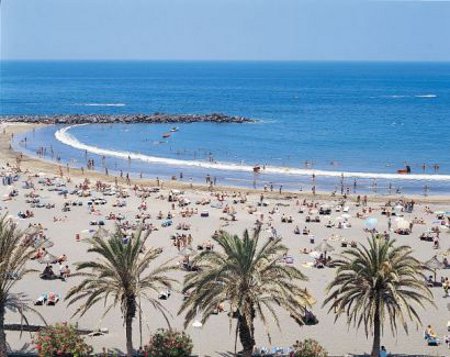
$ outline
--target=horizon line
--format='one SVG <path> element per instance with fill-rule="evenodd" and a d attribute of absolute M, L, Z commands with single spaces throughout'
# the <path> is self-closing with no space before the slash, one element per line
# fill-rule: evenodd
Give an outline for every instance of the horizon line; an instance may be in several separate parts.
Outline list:
<path fill-rule="evenodd" d="M 0 58 L 0 62 L 267 62 L 303 62 L 307 63 L 316 62 L 330 63 L 334 62 L 349 63 L 450 63 L 450 59 L 437 60 L 429 59 L 152 59 L 102 58 L 5 58 Z"/>

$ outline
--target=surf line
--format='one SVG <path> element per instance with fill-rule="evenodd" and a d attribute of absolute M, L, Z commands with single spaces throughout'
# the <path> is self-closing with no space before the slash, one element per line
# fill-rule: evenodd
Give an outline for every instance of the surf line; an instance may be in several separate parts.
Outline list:
<path fill-rule="evenodd" d="M 193 167 L 205 169 L 211 169 L 227 171 L 253 172 L 253 166 L 236 164 L 223 162 L 205 162 L 193 160 L 184 160 L 158 157 L 135 153 L 134 152 L 118 151 L 85 144 L 81 142 L 71 134 L 69 132 L 72 128 L 83 125 L 90 125 L 88 124 L 79 124 L 77 125 L 71 125 L 57 130 L 54 135 L 59 142 L 76 149 L 86 151 L 96 155 L 113 157 L 126 160 L 130 159 L 155 164 L 160 164 L 174 166 Z M 350 172 L 334 171 L 271 166 L 266 166 L 262 173 L 281 175 L 308 176 L 335 177 L 377 179 L 415 181 L 421 180 L 426 181 L 450 181 L 450 175 L 409 174 L 405 175 L 401 174 L 358 172 Z"/>

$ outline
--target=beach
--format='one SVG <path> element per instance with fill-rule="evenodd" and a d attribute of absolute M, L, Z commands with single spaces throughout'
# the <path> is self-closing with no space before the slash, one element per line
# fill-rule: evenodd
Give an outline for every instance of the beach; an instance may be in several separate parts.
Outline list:
<path fill-rule="evenodd" d="M 326 239 L 334 248 L 331 257 L 343 250 L 342 242 L 364 243 L 369 235 L 364 229 L 367 218 L 376 218 L 378 231 L 386 232 L 400 243 L 412 246 L 415 257 L 424 262 L 436 255 L 442 260 L 444 254 L 450 247 L 448 226 L 442 225 L 435 212 L 450 210 L 450 196 L 442 194 L 425 197 L 421 195 L 402 196 L 368 195 L 367 206 L 357 204 L 355 195 L 350 193 L 346 200 L 339 194 L 332 196 L 330 192 L 318 192 L 313 196 L 311 192 L 286 191 L 281 193 L 240 188 L 203 185 L 162 177 L 157 191 L 144 200 L 140 197 L 145 188 L 155 188 L 158 184 L 155 177 L 142 180 L 132 178 L 130 184 L 119 177 L 117 189 L 113 175 L 107 176 L 95 171 L 70 168 L 24 155 L 20 162 L 21 171 L 13 184 L 0 186 L 1 214 L 9 212 L 22 230 L 33 224 L 42 223 L 46 237 L 55 244 L 47 250 L 55 256 L 67 254 L 69 269 L 74 270 L 74 263 L 87 259 L 87 247 L 82 238 L 91 234 L 99 227 L 89 222 L 104 221 L 106 230 L 113 231 L 119 216 L 121 224 L 137 225 L 136 214 L 142 211 L 141 203 L 146 202 L 146 214 L 151 215 L 149 221 L 156 227 L 146 244 L 164 249 L 159 264 L 170 259 L 176 264 L 182 257 L 170 237 L 178 233 L 192 234 L 194 247 L 205 244 L 216 230 L 222 229 L 237 234 L 254 227 L 257 219 L 262 220 L 262 240 L 269 239 L 274 227 L 288 249 L 294 263 L 309 279 L 304 285 L 317 301 L 311 309 L 320 322 L 313 326 L 299 326 L 284 311 L 280 311 L 281 332 L 274 322 L 270 323 L 271 344 L 261 322 L 256 322 L 256 346 L 290 346 L 297 340 L 312 338 L 318 340 L 333 357 L 370 352 L 371 340 L 365 337 L 363 329 L 357 330 L 342 318 L 334 323 L 334 315 L 321 305 L 326 294 L 325 289 L 336 272 L 331 268 L 318 269 L 313 266 L 314 259 L 303 250 L 309 251 Z M 111 351 L 125 349 L 125 335 L 119 307 L 104 316 L 101 304 L 82 318 L 71 317 L 77 306 L 67 307 L 64 297 L 69 289 L 79 281 L 77 277 L 62 280 L 43 281 L 36 272 L 21 279 L 13 290 L 25 292 L 33 302 L 44 292 L 56 292 L 62 299 L 54 306 L 36 306 L 48 323 L 67 321 L 85 329 L 107 328 L 110 333 L 97 337 L 87 337 L 87 342 L 94 346 L 96 352 L 101 352 L 103 347 Z M 443 288 L 432 288 L 436 307 L 429 306 L 419 313 L 423 324 L 416 329 L 411 323 L 408 336 L 401 329 L 394 338 L 387 326 L 381 341 L 391 353 L 418 355 L 449 355 L 449 349 L 444 343 L 437 347 L 427 346 L 423 337 L 426 326 L 431 323 L 442 341 L 447 334 L 448 308 Z M 229 321 L 226 312 L 212 317 L 199 329 L 190 325 L 186 330 L 194 341 L 194 353 L 200 356 L 219 356 L 234 351 L 234 334 L 229 329 Z M 41 124 L 2 123 L 0 133 L 1 173 L 5 176 L 11 172 L 19 153 L 10 150 L 11 133 L 18 134 L 38 128 Z M 163 318 L 143 301 L 143 345 L 157 328 L 167 326 Z M 161 302 L 172 314 L 170 321 L 172 327 L 182 329 L 184 317 L 177 314 L 183 298 L 180 284 L 173 288 L 170 298 Z M 390 199 L 397 218 L 402 217 L 409 222 L 416 220 L 410 235 L 395 234 L 397 220 L 393 220 L 391 231 L 388 230 L 388 218 L 382 211 Z M 62 195 L 53 189 L 57 183 L 70 192 L 86 178 L 90 180 L 89 196 Z M 7 339 L 13 349 L 19 349 L 32 340 L 27 333 L 7 332 Z M 421 234 L 431 234 L 431 228 L 440 226 L 441 231 L 438 250 L 433 248 L 433 242 L 418 239 Z M 33 207 L 27 202 L 29 193 L 33 191 L 40 201 L 55 208 Z M 191 203 L 182 208 L 168 201 L 169 195 L 181 195 Z M 95 189 L 97 180 L 114 188 L 115 195 L 109 196 Z M 399 202 L 415 201 L 414 209 L 411 213 L 395 208 Z M 157 218 L 160 211 L 164 217 L 170 212 L 173 216 L 173 225 L 162 227 L 163 220 Z M 106 203 L 96 205 L 94 212 L 88 209 L 88 202 L 94 198 L 104 199 Z M 137 318 L 134 322 L 134 346 L 140 346 Z M 6 316 L 7 323 L 19 323 L 19 317 L 9 312 Z M 331 215 L 320 215 L 315 210 L 325 206 L 330 207 Z M 33 218 L 19 218 L 18 213 L 27 210 L 33 211 Z M 437 278 L 450 277 L 450 270 L 437 270 Z M 309 230 L 309 234 L 294 234 L 295 226 Z M 181 283 L 185 274 L 181 269 L 173 275 Z M 43 270 L 44 266 L 34 261 L 29 264 L 30 268 Z M 321 222 L 306 222 L 306 216 L 319 217 Z M 24 188 L 24 181 L 32 183 L 35 189 Z M 18 190 L 18 195 L 8 199 L 13 189 Z M 284 223 L 281 219 L 292 217 L 292 223 Z M 62 211 L 67 202 L 71 210 Z M 258 206 L 263 194 L 265 204 Z M 31 317 L 33 323 L 39 323 L 37 318 Z M 188 229 L 177 229 L 180 224 Z M 207 218 L 201 215 L 206 210 Z M 75 239 L 78 233 L 81 241 Z M 125 206 L 116 205 L 121 201 Z"/>

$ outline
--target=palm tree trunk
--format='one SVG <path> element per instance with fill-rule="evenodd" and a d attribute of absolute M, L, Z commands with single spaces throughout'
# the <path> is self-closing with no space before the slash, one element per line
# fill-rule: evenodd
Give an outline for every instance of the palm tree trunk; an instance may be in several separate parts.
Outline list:
<path fill-rule="evenodd" d="M 373 345 L 372 350 L 371 357 L 378 357 L 379 355 L 380 347 L 381 331 L 380 310 L 380 305 L 379 301 L 377 301 L 376 306 L 374 320 L 374 332 Z"/>
<path fill-rule="evenodd" d="M 237 357 L 237 342 L 238 334 L 239 328 L 238 330 L 239 325 L 240 324 L 236 323 L 235 335 L 234 348 L 234 357 Z"/>
<path fill-rule="evenodd" d="M 133 320 L 132 315 L 131 317 L 129 313 L 127 313 L 126 320 L 125 319 L 126 335 L 126 341 L 127 357 L 132 357 L 134 352 L 133 350 L 132 331 L 132 324 Z"/>
<path fill-rule="evenodd" d="M 126 305 L 125 318 L 126 340 L 127 356 L 132 357 L 134 354 L 132 334 L 132 326 L 133 320 L 136 315 L 136 296 L 133 294 L 126 296 Z"/>
<path fill-rule="evenodd" d="M 7 356 L 6 333 L 5 335 L 5 332 L 4 327 L 5 313 L 5 309 L 3 304 L 1 304 L 0 309 L 0 356 Z"/>
<path fill-rule="evenodd" d="M 251 322 L 249 327 L 249 325 L 246 319 L 240 313 L 238 316 L 239 331 L 239 335 L 241 343 L 243 347 L 243 356 L 248 357 L 252 356 L 253 349 L 255 345 L 255 341 L 253 335 L 253 322 Z"/>

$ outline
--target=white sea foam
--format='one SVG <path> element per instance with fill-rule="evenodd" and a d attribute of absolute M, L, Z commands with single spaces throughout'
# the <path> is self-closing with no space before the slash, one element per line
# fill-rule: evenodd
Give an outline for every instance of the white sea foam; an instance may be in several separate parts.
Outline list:
<path fill-rule="evenodd" d="M 404 98 L 412 98 L 410 97 L 419 98 L 437 98 L 437 95 L 435 94 L 420 94 L 416 95 L 390 95 L 380 96 L 383 98 L 399 99 Z"/>
<path fill-rule="evenodd" d="M 55 138 L 62 143 L 77 149 L 89 152 L 94 154 L 108 156 L 126 160 L 129 158 L 153 164 L 160 164 L 180 167 L 192 167 L 230 171 L 234 171 L 253 172 L 253 166 L 249 165 L 242 165 L 222 162 L 224 163 L 205 162 L 193 160 L 183 160 L 158 157 L 124 151 L 117 151 L 84 144 L 68 132 L 72 127 L 89 124 L 81 124 L 79 125 L 68 126 L 55 131 Z M 341 177 L 342 173 L 347 178 L 387 179 L 388 180 L 417 180 L 440 181 L 450 181 L 450 175 L 407 174 L 409 175 L 382 173 L 348 172 L 296 168 L 269 166 L 266 166 L 264 173 L 269 174 L 287 175 L 310 176 L 314 174 L 318 177 Z"/>
<path fill-rule="evenodd" d="M 434 94 L 420 94 L 422 95 L 417 95 L 414 97 L 419 98 L 435 98 L 438 96 Z"/>
<path fill-rule="evenodd" d="M 127 105 L 124 103 L 81 103 L 77 105 L 92 107 L 123 107 Z"/>

